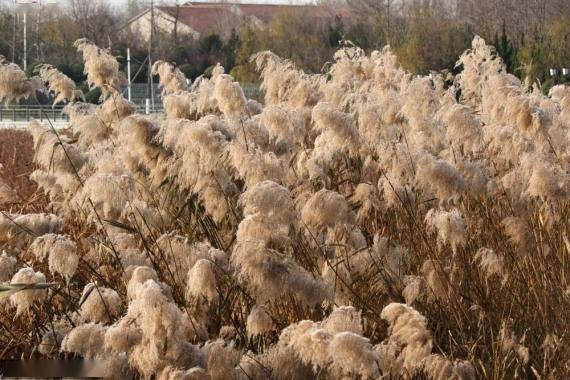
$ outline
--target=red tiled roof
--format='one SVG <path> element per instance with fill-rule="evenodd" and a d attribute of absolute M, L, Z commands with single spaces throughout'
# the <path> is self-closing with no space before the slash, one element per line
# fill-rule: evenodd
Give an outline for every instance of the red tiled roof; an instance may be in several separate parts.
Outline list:
<path fill-rule="evenodd" d="M 236 27 L 244 21 L 244 18 L 254 17 L 265 23 L 269 23 L 271 19 L 283 12 L 301 12 L 308 17 L 322 19 L 331 18 L 337 15 L 348 18 L 350 13 L 345 9 L 334 9 L 327 6 L 303 5 L 261 4 L 222 3 L 189 2 L 179 8 L 179 21 L 201 34 L 215 31 L 218 26 Z M 174 17 L 176 14 L 176 7 L 166 6 L 159 6 L 158 9 Z"/>
<path fill-rule="evenodd" d="M 202 34 L 215 30 L 215 27 L 221 23 L 235 23 L 239 21 L 236 16 L 227 9 L 218 7 L 219 8 L 207 8 L 183 6 L 179 8 L 179 22 L 189 26 L 194 30 Z M 176 16 L 176 7 L 161 6 L 156 8 L 174 17 Z"/>

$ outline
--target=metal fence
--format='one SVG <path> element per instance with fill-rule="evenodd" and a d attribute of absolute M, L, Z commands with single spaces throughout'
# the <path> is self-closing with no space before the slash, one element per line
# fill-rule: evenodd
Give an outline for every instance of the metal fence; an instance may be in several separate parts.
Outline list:
<path fill-rule="evenodd" d="M 28 121 L 31 119 L 36 119 L 40 121 L 47 121 L 48 119 L 53 122 L 60 122 L 65 121 L 66 123 L 69 119 L 67 114 L 63 112 L 63 106 L 57 106 L 53 107 L 49 106 L 33 105 L 12 105 L 10 106 L 0 106 L 0 122 L 7 121 L 13 122 Z"/>
<path fill-rule="evenodd" d="M 42 122 L 49 120 L 53 122 L 61 123 L 69 121 L 69 116 L 63 112 L 64 106 L 60 105 L 53 107 L 46 105 L 0 105 L 0 123 L 7 122 L 26 122 L 32 119 L 36 119 Z M 155 99 L 154 108 L 147 109 L 146 100 L 146 85 L 137 84 L 131 88 L 132 101 L 135 105 L 138 113 L 143 114 L 148 112 L 153 113 L 163 112 L 163 105 L 160 95 L 155 95 Z M 255 84 L 242 84 L 242 88 L 246 97 L 258 101 L 262 101 L 263 97 L 263 91 Z M 156 86 L 154 94 L 160 94 L 160 90 Z M 122 95 L 126 97 L 126 89 L 124 89 Z M 143 85 L 145 88 L 143 92 Z"/>

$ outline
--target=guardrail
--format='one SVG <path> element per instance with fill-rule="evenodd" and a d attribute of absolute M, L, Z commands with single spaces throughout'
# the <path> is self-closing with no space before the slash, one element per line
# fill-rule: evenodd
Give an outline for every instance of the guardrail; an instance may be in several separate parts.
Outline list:
<path fill-rule="evenodd" d="M 64 105 L 57 105 L 53 107 L 49 105 L 12 105 L 6 106 L 0 105 L 0 123 L 11 122 L 27 122 L 33 119 L 43 122 L 49 120 L 52 122 L 63 123 L 69 121 L 69 116 L 63 111 Z M 243 84 L 242 86 L 245 96 L 262 102 L 263 94 L 258 85 L 252 84 Z M 145 99 L 133 99 L 137 112 L 141 114 L 147 113 L 147 107 L 145 103 Z M 156 113 L 163 112 L 163 105 L 160 101 L 155 103 L 154 109 L 150 109 L 148 113 Z"/>
<path fill-rule="evenodd" d="M 13 105 L 8 107 L 0 106 L 0 123 L 13 122 L 27 122 L 33 119 L 43 122 L 50 121 L 56 123 L 69 122 L 69 117 L 63 110 L 64 106 L 57 106 L 52 108 L 51 106 L 27 105 Z M 135 103 L 137 113 L 143 114 L 147 112 L 145 104 L 139 104 Z M 156 113 L 163 112 L 163 108 L 162 104 L 155 104 L 154 110 L 150 108 L 150 113 Z"/>
<path fill-rule="evenodd" d="M 48 119 L 54 122 L 60 122 L 65 121 L 66 123 L 69 119 L 68 115 L 63 112 L 63 106 L 56 106 L 56 107 L 36 105 L 15 105 L 7 107 L 0 106 L 0 122 L 8 121 L 13 122 L 29 121 L 31 119 L 36 119 L 40 121 L 47 121 Z"/>

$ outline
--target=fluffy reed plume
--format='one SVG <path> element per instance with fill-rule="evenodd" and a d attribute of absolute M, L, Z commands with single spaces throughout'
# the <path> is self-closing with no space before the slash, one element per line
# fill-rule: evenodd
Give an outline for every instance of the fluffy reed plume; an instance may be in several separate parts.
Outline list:
<path fill-rule="evenodd" d="M 196 79 L 192 86 L 193 92 L 195 93 L 196 109 L 197 115 L 202 116 L 213 113 L 219 113 L 219 108 L 216 99 L 213 94 L 214 90 L 214 85 L 213 81 L 215 77 L 212 75 L 212 79 L 208 79 L 202 76 Z"/>
<path fill-rule="evenodd" d="M 266 127 L 273 144 L 275 152 L 289 152 L 295 145 L 299 145 L 303 143 L 304 137 L 306 132 L 304 122 L 300 115 L 291 108 L 280 106 L 269 106 L 264 108 L 261 117 L 261 121 Z"/>
<path fill-rule="evenodd" d="M 352 306 L 342 306 L 338 307 L 335 307 L 329 316 L 321 322 L 324 330 L 333 335 L 343 332 L 350 332 L 359 335 L 363 335 L 362 317 L 361 312 Z"/>
<path fill-rule="evenodd" d="M 36 91 L 42 89 L 41 83 L 36 77 L 29 79 L 26 76 L 25 72 L 20 69 L 15 63 L 8 63 L 2 55 L 0 55 L 0 102 L 7 104 L 16 101 L 16 102 L 31 95 Z"/>
<path fill-rule="evenodd" d="M 310 227 L 320 227 L 318 228 L 332 227 L 337 224 L 349 223 L 350 216 L 347 204 L 343 196 L 333 191 L 322 189 L 313 195 L 305 204 L 301 212 L 301 221 L 306 225 Z"/>
<path fill-rule="evenodd" d="M 55 233 L 59 232 L 63 225 L 63 219 L 53 214 L 10 214 L 2 213 L 0 216 L 0 240 L 5 240 L 10 239 L 16 236 L 39 236 L 50 233 Z"/>
<path fill-rule="evenodd" d="M 357 154 L 360 142 L 360 138 L 354 118 L 351 114 L 347 114 L 339 111 L 329 103 L 321 102 L 314 107 L 312 113 L 312 119 L 315 125 L 315 130 L 321 132 L 315 141 L 315 148 L 313 152 L 313 159 L 319 163 L 326 164 L 330 163 L 337 154 L 344 153 L 352 156 Z"/>
<path fill-rule="evenodd" d="M 17 316 L 29 310 L 36 301 L 41 301 L 45 299 L 47 295 L 47 290 L 43 289 L 29 289 L 31 290 L 20 291 L 10 295 L 10 302 L 17 308 L 16 315 Z M 44 283 L 46 282 L 46 278 L 44 274 L 40 272 L 35 272 L 31 267 L 23 267 L 11 279 L 11 284 L 33 284 Z"/>
<path fill-rule="evenodd" d="M 197 111 L 197 107 L 194 93 L 182 92 L 184 93 L 175 93 L 167 95 L 163 97 L 163 104 L 165 111 L 165 113 L 168 118 L 179 119 L 191 119 L 195 118 Z"/>
<path fill-rule="evenodd" d="M 570 196 L 570 181 L 567 174 L 565 174 L 561 168 L 544 161 L 533 160 L 534 161 L 530 164 L 532 168 L 532 173 L 529 179 L 529 184 L 526 193 L 532 197 L 537 197 L 548 200 L 552 202 L 563 202 L 568 200 Z M 529 161 L 533 158 L 528 157 Z"/>
<path fill-rule="evenodd" d="M 211 303 L 218 299 L 218 293 L 216 289 L 216 279 L 213 266 L 213 263 L 205 259 L 200 259 L 193 266 L 188 273 L 187 290 L 187 298 L 192 299 L 192 298 L 201 299 L 203 298 Z"/>
<path fill-rule="evenodd" d="M 134 268 L 127 284 L 127 294 L 130 300 L 135 298 L 139 287 L 143 284 L 148 280 L 153 280 L 158 283 L 158 278 L 157 274 L 155 270 L 149 267 L 143 266 L 139 266 Z"/>
<path fill-rule="evenodd" d="M 335 378 L 346 376 L 378 377 L 379 373 L 377 362 L 378 354 L 372 347 L 367 338 L 357 334 L 347 331 L 331 334 L 322 329 L 319 324 L 311 321 L 305 320 L 284 329 L 279 339 L 279 344 L 291 349 L 301 361 L 312 366 L 315 372 L 322 371 Z"/>
<path fill-rule="evenodd" d="M 83 38 L 75 41 L 74 46 L 78 51 L 82 53 L 85 65 L 84 72 L 87 76 L 87 81 L 90 88 L 96 87 L 101 89 L 102 93 L 102 99 L 106 99 L 111 95 L 119 91 L 120 78 L 118 70 L 119 66 L 115 58 L 106 51 L 98 47 L 89 40 Z"/>
<path fill-rule="evenodd" d="M 534 238 L 530 227 L 524 219 L 519 217 L 508 217 L 503 219 L 501 223 L 505 230 L 505 232 L 508 237 L 510 242 L 514 244 L 516 248 L 520 249 L 522 255 L 528 254 L 534 245 Z"/>
<path fill-rule="evenodd" d="M 438 159 L 427 153 L 420 155 L 417 160 L 418 166 L 417 168 L 416 179 L 418 183 L 422 188 L 433 192 L 440 201 L 444 201 L 458 198 L 464 193 L 466 185 L 465 180 L 454 166 L 442 159 Z"/>
<path fill-rule="evenodd" d="M 64 277 L 68 283 L 77 270 L 79 262 L 79 258 L 76 252 L 77 251 L 76 244 L 66 236 L 49 233 L 38 237 L 34 240 L 29 249 L 38 261 L 42 261 L 48 258 L 49 271 L 53 273 L 58 273 Z"/>
<path fill-rule="evenodd" d="M 94 358 L 103 354 L 102 349 L 104 342 L 106 327 L 100 324 L 92 323 L 85 323 L 74 328 L 66 335 L 61 344 L 61 351 L 75 353 L 86 358 Z"/>
<path fill-rule="evenodd" d="M 377 263 L 383 266 L 386 271 L 397 278 L 401 278 L 407 272 L 410 265 L 410 254 L 406 249 L 398 245 L 389 242 L 388 238 L 376 235 L 374 237 L 371 253 Z"/>
<path fill-rule="evenodd" d="M 457 65 L 463 65 L 464 69 L 462 73 L 457 76 L 457 80 L 462 90 L 462 99 L 471 106 L 476 106 L 481 100 L 481 93 L 485 84 L 486 75 L 488 74 L 500 72 L 505 70 L 503 63 L 494 55 L 493 48 L 485 43 L 484 39 L 476 35 L 472 42 L 472 48 L 460 56 Z"/>
<path fill-rule="evenodd" d="M 137 344 L 141 341 L 143 332 L 140 329 L 127 321 L 123 320 L 108 327 L 105 333 L 104 344 L 105 349 L 115 353 L 127 353 Z"/>
<path fill-rule="evenodd" d="M 461 360 L 451 361 L 448 359 L 439 355 L 430 355 L 424 359 L 424 369 L 429 379 L 436 380 L 476 380 L 476 375 L 475 370 L 470 362 Z"/>
<path fill-rule="evenodd" d="M 34 160 L 44 171 L 53 171 L 73 174 L 76 175 L 86 162 L 88 158 L 77 147 L 71 144 L 68 139 L 58 137 L 53 131 L 43 127 L 35 121 L 31 121 L 28 125 L 34 140 L 35 155 Z"/>
<path fill-rule="evenodd" d="M 482 138 L 481 121 L 476 118 L 476 116 L 471 113 L 468 107 L 458 104 L 454 104 L 452 107 L 441 110 L 444 111 L 443 120 L 447 124 L 446 134 L 447 138 L 456 146 L 463 146 L 467 151 L 475 153 L 481 150 L 483 141 Z"/>
<path fill-rule="evenodd" d="M 287 102 L 296 107 L 299 108 L 316 104 L 320 96 L 317 91 L 318 85 L 318 81 L 314 81 L 300 70 L 297 69 L 291 61 L 281 58 L 269 51 L 263 51 L 253 55 L 249 60 L 255 63 L 257 70 L 261 72 L 262 82 L 261 88 L 265 91 L 265 103 L 269 105 Z"/>
<path fill-rule="evenodd" d="M 54 106 L 59 103 L 66 101 L 71 102 L 77 99 L 85 100 L 85 98 L 82 91 L 77 89 L 74 81 L 49 64 L 42 64 L 37 68 L 40 78 L 49 85 L 47 88 L 49 92 L 53 92 L 56 96 L 53 102 Z"/>
<path fill-rule="evenodd" d="M 383 177 L 379 179 L 378 184 L 378 188 L 383 191 L 384 200 L 389 207 L 414 207 L 416 202 L 416 196 L 409 185 L 403 185 L 398 181 L 391 180 Z"/>
<path fill-rule="evenodd" d="M 512 351 L 517 355 L 519 359 L 523 364 L 527 364 L 530 358 L 529 350 L 526 346 L 522 345 L 513 332 L 507 323 L 503 322 L 502 326 L 499 332 L 499 342 L 503 351 L 507 352 Z"/>
<path fill-rule="evenodd" d="M 165 255 L 168 260 L 173 266 L 173 274 L 179 283 L 186 286 L 188 277 L 189 270 L 195 265 L 198 260 L 206 260 L 214 263 L 216 267 L 226 270 L 228 265 L 228 256 L 224 251 L 214 248 L 209 244 L 204 242 L 200 243 L 193 243 L 186 237 L 173 234 L 165 234 L 157 239 L 157 244 L 160 249 Z"/>
<path fill-rule="evenodd" d="M 222 122 L 214 116 L 200 119 L 197 123 L 182 122 L 169 124 L 161 136 L 166 146 L 174 150 L 177 156 L 181 158 L 181 164 L 179 170 L 178 182 L 184 189 L 188 189 L 197 194 L 206 210 L 216 221 L 220 221 L 228 212 L 228 205 L 227 198 L 236 192 L 227 170 L 223 167 L 222 162 L 227 143 L 226 133 L 228 132 Z"/>
<path fill-rule="evenodd" d="M 87 209 L 90 215 L 90 218 L 94 220 L 98 217 L 112 221 L 119 219 L 128 203 L 133 200 L 135 191 L 134 178 L 125 174 L 121 175 L 103 174 L 95 174 L 87 179 L 81 189 L 75 196 L 73 201 Z M 97 210 L 98 216 L 93 209 Z"/>
<path fill-rule="evenodd" d="M 389 337 L 385 345 L 395 347 L 399 353 L 394 357 L 394 361 L 391 365 L 393 373 L 398 374 L 403 370 L 412 375 L 421 368 L 423 360 L 430 355 L 432 348 L 432 338 L 431 333 L 428 329 L 426 319 L 418 312 L 408 305 L 396 303 L 391 303 L 382 310 L 381 317 L 389 323 Z M 384 345 L 381 350 L 387 350 Z"/>
<path fill-rule="evenodd" d="M 239 224 L 236 239 L 236 243 L 230 261 L 239 269 L 239 278 L 246 283 L 259 303 L 280 297 L 284 292 L 294 294 L 303 302 L 310 305 L 315 305 L 330 297 L 330 290 L 323 281 L 313 276 L 286 254 L 277 249 L 285 251 L 290 244 L 288 235 L 290 227 L 296 224 L 295 216 L 292 212 L 293 207 L 288 190 L 272 181 L 264 181 L 246 191 L 242 196 L 240 200 L 244 207 L 244 218 Z"/>
<path fill-rule="evenodd" d="M 152 67 L 152 75 L 159 75 L 159 83 L 162 88 L 162 92 L 163 96 L 171 94 L 181 93 L 182 92 L 187 91 L 188 87 L 186 79 L 184 75 L 180 70 L 176 68 L 170 63 L 159 60 L 154 63 Z"/>
<path fill-rule="evenodd" d="M 133 103 L 128 101 L 120 94 L 116 93 L 112 93 L 105 101 L 98 106 L 99 114 L 101 121 L 107 124 L 111 124 L 114 122 L 119 121 L 135 112 L 136 107 Z"/>
<path fill-rule="evenodd" d="M 100 323 L 105 324 L 110 322 L 116 317 L 120 315 L 122 302 L 117 292 L 112 289 L 100 287 L 93 283 L 89 283 L 84 287 L 80 304 L 81 304 L 79 312 L 81 320 L 88 322 Z"/>
<path fill-rule="evenodd" d="M 150 177 L 158 184 L 164 180 L 168 173 L 167 162 L 169 155 L 167 151 L 156 141 L 159 131 L 159 127 L 148 118 L 140 116 L 129 116 L 121 120 L 118 130 L 118 141 L 123 146 L 128 146 L 130 149 L 121 149 L 123 160 L 129 167 L 129 171 L 145 178 Z"/>
<path fill-rule="evenodd" d="M 226 74 L 220 74 L 215 79 L 214 92 L 213 94 L 221 111 L 226 117 L 231 118 L 239 117 L 241 113 L 245 112 L 247 104 L 247 101 L 243 92 L 243 91 L 237 82 L 234 82 L 232 77 Z"/>
<path fill-rule="evenodd" d="M 247 318 L 246 329 L 248 337 L 260 336 L 277 330 L 271 316 L 267 312 L 265 307 L 257 305 L 252 308 Z"/>
<path fill-rule="evenodd" d="M 366 219 L 373 218 L 375 213 L 379 212 L 383 208 L 380 199 L 377 188 L 374 186 L 367 183 L 360 183 L 355 189 L 351 199 L 352 203 L 360 204 L 360 206 L 356 216 L 356 221 L 360 223 L 364 222 Z"/>
<path fill-rule="evenodd" d="M 455 254 L 458 247 L 466 245 L 467 237 L 465 221 L 458 209 L 455 208 L 450 211 L 430 209 L 426 215 L 425 220 L 428 232 L 437 232 L 438 243 L 445 244 L 450 246 Z"/>
<path fill-rule="evenodd" d="M 42 339 L 38 347 L 38 352 L 43 355 L 50 356 L 58 353 L 60 349 L 62 341 L 72 328 L 71 325 L 67 319 L 63 318 L 54 321 L 52 325 L 52 329 L 46 332 L 42 335 Z"/>
<path fill-rule="evenodd" d="M 15 257 L 9 256 L 4 250 L 0 256 L 0 283 L 9 281 L 12 276 L 14 275 L 16 267 L 16 263 L 17 261 Z"/>
<path fill-rule="evenodd" d="M 504 265 L 504 258 L 496 254 L 492 249 L 484 248 L 480 248 L 477 252 L 474 258 L 479 264 L 479 266 L 483 272 L 487 281 L 491 276 L 496 275 L 501 279 L 501 283 L 504 285 L 508 279 L 508 275 L 505 270 Z"/>
<path fill-rule="evenodd" d="M 171 366 L 167 366 L 162 370 L 156 380 L 209 380 L 212 378 L 208 375 L 207 371 L 199 367 L 195 367 L 187 370 L 183 370 L 177 369 Z"/>
<path fill-rule="evenodd" d="M 128 358 L 130 365 L 145 376 L 150 376 L 159 372 L 170 363 L 177 366 L 189 368 L 200 362 L 200 354 L 196 347 L 187 342 L 185 334 L 191 331 L 195 331 L 196 326 L 190 324 L 188 318 L 183 317 L 182 311 L 178 308 L 169 295 L 165 295 L 164 290 L 156 281 L 149 279 L 137 287 L 133 299 L 130 303 L 126 315 L 122 318 L 125 322 L 131 320 L 142 330 L 142 338 L 139 343 L 133 346 Z"/>
<path fill-rule="evenodd" d="M 266 180 L 270 180 L 276 182 L 283 183 L 285 176 L 284 162 L 280 159 L 272 152 L 265 153 L 259 149 L 252 149 L 250 151 L 242 146 L 234 143 L 230 145 L 229 152 L 232 164 L 236 170 L 239 177 L 245 181 L 247 188 Z"/>
<path fill-rule="evenodd" d="M 405 286 L 402 291 L 402 295 L 404 299 L 408 305 L 412 305 L 420 296 L 425 286 L 424 279 L 420 276 L 409 275 L 403 277 L 403 283 Z"/>

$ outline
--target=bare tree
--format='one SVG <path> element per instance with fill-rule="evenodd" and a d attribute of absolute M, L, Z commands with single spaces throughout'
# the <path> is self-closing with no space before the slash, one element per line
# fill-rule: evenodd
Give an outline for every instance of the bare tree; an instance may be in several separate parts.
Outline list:
<path fill-rule="evenodd" d="M 80 32 L 82 36 L 90 39 L 99 45 L 103 45 L 113 39 L 119 20 L 117 14 L 105 0 L 70 0 L 70 14 L 72 18 L 80 27 Z"/>

